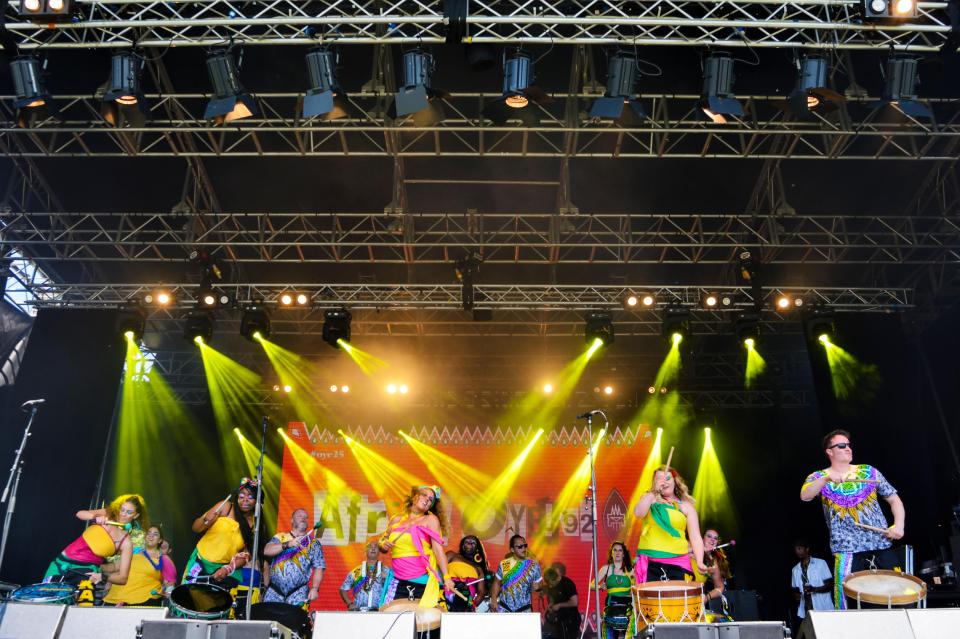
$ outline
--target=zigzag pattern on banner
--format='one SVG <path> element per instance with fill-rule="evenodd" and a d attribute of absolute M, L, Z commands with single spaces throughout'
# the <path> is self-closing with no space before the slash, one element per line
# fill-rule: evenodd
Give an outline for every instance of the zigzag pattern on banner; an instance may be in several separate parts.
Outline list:
<path fill-rule="evenodd" d="M 414 439 L 430 445 L 459 446 L 478 446 L 511 445 L 529 441 L 538 427 L 465 426 L 459 427 L 415 426 L 404 430 Z M 389 429 L 381 425 L 341 426 L 342 430 L 351 438 L 365 445 L 406 445 L 405 440 L 393 429 Z M 586 425 L 572 427 L 561 426 L 546 434 L 543 445 L 586 447 L 591 437 Z M 617 426 L 603 438 L 606 446 L 633 446 L 637 441 L 652 436 L 648 425 L 638 424 L 630 427 Z M 342 438 L 335 428 L 322 428 L 315 424 L 309 431 L 309 439 L 315 445 L 333 445 L 342 443 Z"/>

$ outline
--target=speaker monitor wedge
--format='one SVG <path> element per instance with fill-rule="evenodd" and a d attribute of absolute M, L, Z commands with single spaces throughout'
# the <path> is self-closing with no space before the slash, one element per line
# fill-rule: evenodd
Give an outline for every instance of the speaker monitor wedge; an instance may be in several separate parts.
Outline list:
<path fill-rule="evenodd" d="M 798 639 L 915 639 L 906 610 L 902 609 L 880 610 L 810 611 L 798 634 Z M 946 639 L 944 636 L 937 639 Z"/>
<path fill-rule="evenodd" d="M 167 608 L 155 607 L 86 607 L 72 606 L 68 609 L 57 639 L 129 639 L 136 636 L 136 630 L 143 620 L 159 620 L 167 617 Z"/>
<path fill-rule="evenodd" d="M 943 639 L 960 635 L 960 608 L 944 608 L 940 609 L 915 609 L 907 610 L 907 615 L 916 639 Z"/>
<path fill-rule="evenodd" d="M 345 612 L 317 612 L 315 617 L 313 639 L 328 639 L 334 637 L 348 637 L 352 639 L 364 639 L 368 638 L 387 639 L 413 639 L 415 631 L 415 621 L 413 613 L 367 613 Z"/>
<path fill-rule="evenodd" d="M 0 608 L 0 639 L 16 639 L 27 637 L 34 639 L 54 639 L 57 633 L 66 610 L 66 605 L 45 605 L 21 603 L 1 603 Z"/>
<path fill-rule="evenodd" d="M 440 639 L 487 639 L 494 637 L 505 639 L 539 639 L 541 635 L 540 617 L 538 613 L 485 614 L 468 613 L 445 613 L 441 615 L 440 630 Z"/>

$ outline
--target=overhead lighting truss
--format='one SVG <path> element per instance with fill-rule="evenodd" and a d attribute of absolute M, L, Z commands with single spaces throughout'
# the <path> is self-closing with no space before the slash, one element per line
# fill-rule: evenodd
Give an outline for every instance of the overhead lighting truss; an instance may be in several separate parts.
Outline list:
<path fill-rule="evenodd" d="M 833 49 L 855 49 L 935 51 L 945 42 L 950 30 L 948 18 L 938 2 L 916 7 L 917 16 L 902 24 L 861 24 L 861 5 L 855 2 L 827 3 L 817 0 L 795 0 L 791 2 L 729 2 L 730 11 L 718 10 L 715 0 L 667 0 L 655 3 L 631 2 L 628 11 L 620 0 L 598 0 L 587 3 L 549 0 L 533 3 L 522 0 L 503 0 L 496 2 L 472 3 L 464 27 L 472 43 L 635 45 L 681 45 L 727 47 L 809 47 L 821 50 L 826 42 Z M 23 17 L 16 21 L 8 19 L 6 27 L 21 48 L 118 48 L 136 43 L 138 47 L 216 46 L 230 40 L 247 44 L 315 45 L 315 34 L 330 34 L 340 44 L 445 43 L 449 32 L 441 3 L 393 3 L 385 15 L 378 0 L 279 0 L 268 3 L 238 3 L 232 0 L 200 0 L 177 2 L 162 0 L 125 1 L 89 0 L 83 3 L 84 20 L 54 31 Z"/>

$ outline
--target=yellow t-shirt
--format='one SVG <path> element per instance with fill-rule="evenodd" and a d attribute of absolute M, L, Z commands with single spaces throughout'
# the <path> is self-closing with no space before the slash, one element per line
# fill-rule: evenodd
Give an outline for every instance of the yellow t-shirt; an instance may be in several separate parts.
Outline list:
<path fill-rule="evenodd" d="M 212 563 L 225 564 L 229 563 L 234 556 L 245 548 L 245 544 L 239 529 L 239 523 L 230 517 L 218 517 L 197 543 L 197 550 L 202 558 Z"/>
<path fill-rule="evenodd" d="M 144 556 L 142 552 L 136 552 L 131 560 L 127 583 L 122 585 L 113 584 L 104 599 L 106 603 L 115 604 L 122 603 L 130 605 L 135 605 L 143 603 L 151 599 L 160 597 L 162 593 L 162 578 L 160 569 L 155 567 L 148 558 Z"/>

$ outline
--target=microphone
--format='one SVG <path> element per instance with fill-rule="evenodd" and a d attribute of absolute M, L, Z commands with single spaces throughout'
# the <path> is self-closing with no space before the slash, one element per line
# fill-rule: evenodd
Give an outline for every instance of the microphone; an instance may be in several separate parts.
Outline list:
<path fill-rule="evenodd" d="M 592 410 L 583 413 L 576 416 L 576 419 L 584 419 L 589 417 L 595 414 L 602 412 L 603 411 L 597 410 Z"/>
<path fill-rule="evenodd" d="M 716 547 L 716 549 L 720 549 L 729 546 L 735 546 L 736 544 L 736 539 L 732 539 L 728 542 L 720 545 Z"/>
<path fill-rule="evenodd" d="M 45 399 L 35 399 L 26 401 L 20 406 L 21 410 L 25 410 L 32 407 L 37 406 L 45 402 Z"/>

